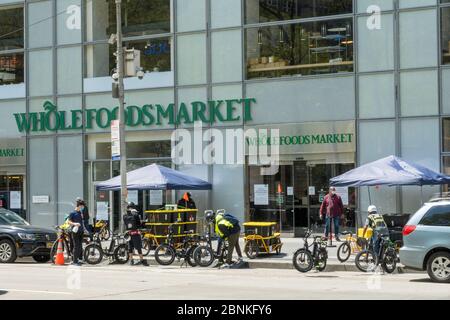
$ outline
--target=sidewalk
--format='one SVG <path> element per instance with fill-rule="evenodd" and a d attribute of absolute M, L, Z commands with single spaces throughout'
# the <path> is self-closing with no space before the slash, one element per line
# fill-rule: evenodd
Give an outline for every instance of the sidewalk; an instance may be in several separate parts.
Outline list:
<path fill-rule="evenodd" d="M 294 269 L 292 258 L 293 260 L 293 255 L 299 248 L 303 247 L 303 238 L 282 238 L 283 247 L 279 256 L 275 253 L 269 254 L 260 254 L 256 259 L 250 260 L 243 252 L 244 259 L 248 263 L 250 268 L 281 269 Z M 354 261 L 355 255 L 352 255 L 346 263 L 341 263 L 337 258 L 337 249 L 342 242 L 333 242 L 334 247 L 327 247 L 328 257 L 327 266 L 325 270 L 327 272 L 347 271 L 354 272 L 360 272 L 356 267 Z M 406 268 L 402 265 L 398 263 L 397 268 L 398 273 L 412 273 L 421 272 Z M 147 258 L 151 264 L 157 264 L 153 257 L 153 252 L 151 252 Z M 241 237 L 240 242 L 241 250 L 243 251 L 244 245 L 244 241 Z M 237 258 L 236 252 L 233 256 Z M 181 263 L 174 262 L 180 265 Z"/>

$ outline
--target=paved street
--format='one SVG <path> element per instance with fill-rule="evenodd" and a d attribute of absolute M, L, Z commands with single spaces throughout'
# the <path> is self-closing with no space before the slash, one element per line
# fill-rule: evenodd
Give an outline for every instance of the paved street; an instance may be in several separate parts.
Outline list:
<path fill-rule="evenodd" d="M 110 266 L 84 266 L 80 268 L 54 266 L 49 264 L 39 265 L 32 263 L 23 262 L 10 265 L 0 265 L 0 299 L 337 299 L 450 299 L 450 287 L 446 284 L 435 284 L 430 282 L 426 274 L 420 273 L 385 275 L 378 275 L 349 272 L 333 272 L 301 274 L 294 270 L 278 270 L 258 269 L 228 270 L 170 267 L 150 266 L 152 267 Z"/>

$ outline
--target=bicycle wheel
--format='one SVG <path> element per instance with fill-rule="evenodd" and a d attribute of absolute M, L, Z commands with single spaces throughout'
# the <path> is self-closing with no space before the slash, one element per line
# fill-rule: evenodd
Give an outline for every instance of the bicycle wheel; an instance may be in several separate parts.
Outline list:
<path fill-rule="evenodd" d="M 143 256 L 148 256 L 152 248 L 152 241 L 150 239 L 146 238 L 145 237 L 142 241 L 142 252 Z"/>
<path fill-rule="evenodd" d="M 84 250 L 84 259 L 86 263 L 93 265 L 99 264 L 102 261 L 103 257 L 103 249 L 99 245 L 95 243 L 90 243 L 92 244 L 87 245 Z"/>
<path fill-rule="evenodd" d="M 257 242 L 253 240 L 251 240 L 246 242 L 244 247 L 244 251 L 246 255 L 249 259 L 256 259 L 259 253 L 259 247 Z"/>
<path fill-rule="evenodd" d="M 161 265 L 168 266 L 166 265 L 171 265 L 174 261 L 176 257 L 176 254 L 174 249 L 170 246 L 166 244 L 162 244 L 156 248 L 154 256 L 155 256 L 155 260 Z"/>
<path fill-rule="evenodd" d="M 349 243 L 347 242 L 343 242 L 339 247 L 337 253 L 338 260 L 342 263 L 346 262 L 350 257 L 351 255 L 351 247 Z"/>
<path fill-rule="evenodd" d="M 363 250 L 356 255 L 355 260 L 355 264 L 358 269 L 363 272 L 365 272 L 374 271 L 376 267 L 378 264 L 378 259 L 375 254 L 371 251 L 367 250 Z"/>
<path fill-rule="evenodd" d="M 193 254 L 195 250 L 197 247 L 197 245 L 192 245 L 194 246 L 189 247 L 186 252 L 185 261 L 192 267 L 196 267 L 197 265 L 193 256 Z"/>
<path fill-rule="evenodd" d="M 383 260 L 381 264 L 381 265 L 383 269 L 386 273 L 393 273 L 396 269 L 397 260 L 397 256 L 395 250 L 393 249 L 388 249 L 390 250 L 386 250 Z"/>
<path fill-rule="evenodd" d="M 215 259 L 213 250 L 208 246 L 199 246 L 194 250 L 193 254 L 195 263 L 201 267 L 208 267 L 213 263 Z"/>
<path fill-rule="evenodd" d="M 310 271 L 313 267 L 313 258 L 311 253 L 307 250 L 303 249 L 299 249 L 294 253 L 293 260 L 293 264 L 296 269 L 300 272 L 304 273 Z"/>
<path fill-rule="evenodd" d="M 115 249 L 113 255 L 116 262 L 116 263 L 121 264 L 126 264 L 129 260 L 129 248 L 127 244 L 119 244 Z"/>
<path fill-rule="evenodd" d="M 319 251 L 318 256 L 316 262 L 316 269 L 321 272 L 322 271 L 324 271 L 327 265 L 327 262 L 328 254 L 326 250 L 327 249 L 321 248 Z"/>

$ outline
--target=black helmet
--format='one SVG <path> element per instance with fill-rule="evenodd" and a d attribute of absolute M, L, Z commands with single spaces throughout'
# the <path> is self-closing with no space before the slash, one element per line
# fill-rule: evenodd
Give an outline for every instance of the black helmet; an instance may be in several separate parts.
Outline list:
<path fill-rule="evenodd" d="M 127 210 L 131 209 L 135 209 L 136 207 L 135 203 L 133 202 L 129 202 L 127 206 Z"/>
<path fill-rule="evenodd" d="M 214 211 L 210 210 L 206 210 L 205 213 L 205 218 L 206 222 L 210 223 L 214 221 L 215 216 Z"/>

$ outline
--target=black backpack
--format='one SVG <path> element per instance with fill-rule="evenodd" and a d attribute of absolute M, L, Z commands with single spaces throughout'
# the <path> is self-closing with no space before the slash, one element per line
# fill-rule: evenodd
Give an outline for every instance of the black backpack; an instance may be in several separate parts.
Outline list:
<path fill-rule="evenodd" d="M 237 218 L 230 214 L 227 213 L 223 215 L 224 219 L 228 221 L 235 227 L 238 225 L 239 225 L 239 220 Z"/>
<path fill-rule="evenodd" d="M 123 218 L 126 230 L 136 230 L 139 228 L 136 216 L 130 213 L 127 213 Z"/>

